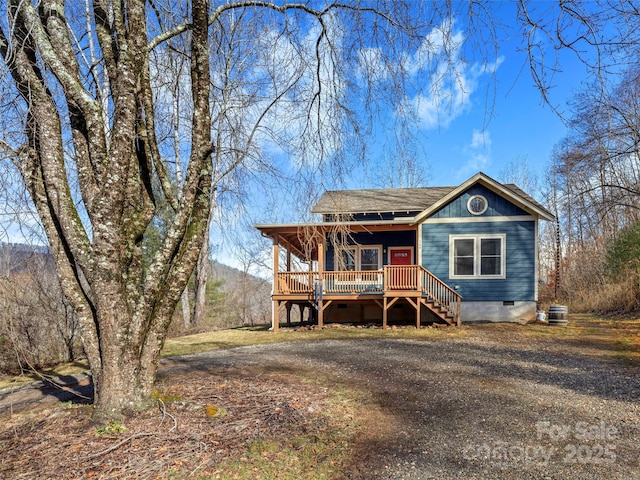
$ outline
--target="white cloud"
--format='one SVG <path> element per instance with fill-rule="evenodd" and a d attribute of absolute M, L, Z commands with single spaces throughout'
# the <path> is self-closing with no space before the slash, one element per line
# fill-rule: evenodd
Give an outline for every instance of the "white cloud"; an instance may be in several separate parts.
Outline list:
<path fill-rule="evenodd" d="M 419 93 L 407 98 L 405 105 L 411 106 L 423 129 L 447 128 L 451 122 L 468 111 L 472 106 L 472 96 L 478 88 L 480 78 L 484 75 L 494 73 L 504 60 L 501 56 L 493 62 L 468 64 L 462 57 L 462 50 L 465 39 L 463 32 L 456 29 L 456 21 L 448 20 L 433 29 L 424 39 L 421 45 L 415 53 L 406 56 L 404 68 L 420 86 Z"/>
<path fill-rule="evenodd" d="M 474 129 L 472 133 L 472 139 L 469 147 L 473 149 L 483 148 L 490 149 L 491 145 L 491 140 L 489 132 L 485 130 L 481 131 Z"/>
<path fill-rule="evenodd" d="M 463 151 L 466 161 L 458 173 L 463 177 L 466 178 L 478 172 L 486 169 L 491 163 L 491 148 L 492 142 L 490 132 L 486 130 L 479 130 L 473 129 L 470 143 L 464 147 Z"/>

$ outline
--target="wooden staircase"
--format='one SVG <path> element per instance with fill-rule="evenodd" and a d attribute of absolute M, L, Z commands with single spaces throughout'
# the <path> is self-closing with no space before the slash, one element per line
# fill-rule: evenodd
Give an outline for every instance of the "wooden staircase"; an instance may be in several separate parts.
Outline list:
<path fill-rule="evenodd" d="M 392 299 L 391 304 L 402 297 L 406 299 L 417 309 L 419 303 L 425 306 L 438 317 L 450 325 L 460 326 L 461 322 L 460 312 L 461 296 L 442 281 L 422 266 L 412 265 L 410 266 L 385 266 L 385 283 L 384 287 L 385 297 Z M 416 294 L 415 299 L 412 298 L 412 291 Z"/>

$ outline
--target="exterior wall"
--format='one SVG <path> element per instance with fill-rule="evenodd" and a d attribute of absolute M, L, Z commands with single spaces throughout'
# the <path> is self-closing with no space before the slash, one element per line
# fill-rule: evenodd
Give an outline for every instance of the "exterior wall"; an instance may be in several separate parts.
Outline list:
<path fill-rule="evenodd" d="M 464 297 L 462 301 L 536 301 L 536 296 L 535 221 L 510 221 L 508 222 L 446 223 L 428 223 L 422 225 L 422 265 Z M 506 234 L 505 263 L 505 279 L 451 279 L 449 269 L 449 235 L 472 234 L 499 234 Z"/>
<path fill-rule="evenodd" d="M 523 210 L 481 185 L 476 185 L 442 208 L 423 223 L 420 228 L 421 244 L 421 264 L 462 296 L 461 315 L 462 321 L 507 321 L 535 319 L 537 295 L 537 243 L 537 221 Z M 450 236 L 467 234 L 484 235 L 505 234 L 505 267 L 504 278 L 478 278 L 468 279 L 450 278 Z M 487 211 L 479 216 L 468 213 L 467 202 L 472 195 L 483 195 L 488 201 Z"/>
<path fill-rule="evenodd" d="M 467 302 L 463 301 L 461 305 L 461 318 L 463 323 L 476 322 L 527 322 L 535 320 L 536 314 L 536 302 L 532 301 L 520 302 L 516 302 L 512 305 L 504 305 L 504 302 Z"/>
<path fill-rule="evenodd" d="M 382 265 L 388 265 L 388 247 L 400 246 L 413 247 L 416 252 L 416 231 L 394 231 L 392 232 L 384 232 L 356 233 L 352 234 L 349 243 L 351 243 L 363 246 L 370 245 L 382 245 L 383 251 Z M 333 245 L 328 241 L 326 241 L 325 268 L 328 271 L 335 271 L 335 266 L 334 260 L 335 252 Z M 413 261 L 415 264 L 416 260 L 414 257 Z"/>
<path fill-rule="evenodd" d="M 433 219 L 472 218 L 485 217 L 508 216 L 526 216 L 529 214 L 500 195 L 479 184 L 475 184 L 458 197 L 441 208 L 428 218 Z M 487 200 L 488 206 L 487 211 L 480 216 L 474 215 L 469 212 L 467 208 L 467 203 L 470 197 L 476 195 L 483 195 Z"/>

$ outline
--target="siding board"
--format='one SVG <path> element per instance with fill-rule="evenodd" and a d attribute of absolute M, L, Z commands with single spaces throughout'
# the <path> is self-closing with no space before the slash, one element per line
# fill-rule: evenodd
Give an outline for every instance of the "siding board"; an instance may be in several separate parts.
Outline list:
<path fill-rule="evenodd" d="M 421 228 L 422 242 L 422 265 L 448 284 L 463 296 L 463 301 L 535 301 L 535 221 L 511 221 L 509 222 L 498 222 L 423 224 Z M 474 234 L 482 235 L 499 234 L 506 233 L 506 279 L 450 279 L 449 274 L 449 235 Z"/>
<path fill-rule="evenodd" d="M 470 213 L 467 208 L 467 203 L 470 197 L 477 195 L 482 195 L 487 199 L 488 205 L 487 211 L 483 213 L 480 217 L 498 216 L 523 216 L 529 214 L 500 195 L 477 183 L 462 194 L 435 212 L 430 218 L 442 219 L 445 218 L 462 218 L 479 217 Z"/>

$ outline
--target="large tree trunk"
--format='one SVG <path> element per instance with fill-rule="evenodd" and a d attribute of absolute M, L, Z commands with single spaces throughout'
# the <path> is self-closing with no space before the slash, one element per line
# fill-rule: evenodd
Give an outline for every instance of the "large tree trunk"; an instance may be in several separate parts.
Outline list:
<path fill-rule="evenodd" d="M 183 323 L 183 329 L 188 329 L 192 326 L 191 315 L 191 311 L 189 295 L 189 290 L 188 285 L 182 292 L 180 301 L 182 313 Z"/>
<path fill-rule="evenodd" d="M 209 252 L 208 237 L 203 244 L 196 267 L 195 274 L 195 295 L 194 304 L 193 325 L 200 326 L 204 324 L 206 309 L 206 291 L 210 266 L 209 257 Z"/>
<path fill-rule="evenodd" d="M 211 9 L 208 1 L 166 2 L 95 0 L 84 2 L 7 0 L 0 5 L 0 52 L 11 78 L 2 84 L 3 114 L 9 115 L 0 145 L 17 161 L 49 242 L 64 293 L 78 316 L 85 351 L 95 380 L 96 418 L 103 418 L 144 407 L 151 391 L 160 353 L 174 311 L 196 265 L 207 232 L 213 191 L 244 162 L 265 173 L 279 169 L 260 153 L 259 143 L 291 144 L 282 151 L 298 153 L 301 170 L 335 154 L 335 166 L 341 171 L 341 135 L 351 123 L 350 134 L 362 131 L 355 114 L 377 94 L 389 92 L 392 110 L 406 98 L 392 96 L 399 84 L 385 71 L 407 56 L 405 40 L 423 42 L 425 32 L 401 26 L 421 9 L 413 2 L 372 2 L 382 8 L 400 5 L 398 21 L 376 7 L 360 7 L 359 2 L 331 3 L 314 8 L 314 2 L 220 1 Z M 169 86 L 177 86 L 189 107 L 179 114 L 184 123 L 172 122 Z M 198 290 L 198 317 L 203 310 L 208 255 L 202 254 Z M 359 85 L 370 68 L 376 79 L 365 87 L 367 97 L 350 101 L 350 89 Z M 362 56 L 358 53 L 365 44 L 389 47 L 388 61 L 373 60 L 388 52 Z M 173 76 L 166 57 L 176 55 L 190 68 Z M 189 149 L 170 144 L 171 131 L 190 136 Z M 184 166 L 179 183 L 171 175 Z M 345 22 L 338 21 L 337 13 L 344 12 Z M 387 88 L 386 77 L 390 78 L 394 88 Z M 20 96 L 15 103 L 6 93 Z M 190 121 L 183 115 L 191 108 Z"/>
<path fill-rule="evenodd" d="M 118 3 L 95 1 L 96 34 L 102 49 L 112 97 L 112 112 L 102 112 L 103 102 L 85 91 L 61 1 L 43 0 L 37 8 L 30 2 L 9 0 L 15 24 L 10 37 L 0 30 L 0 51 L 28 108 L 25 143 L 20 151 L 21 172 L 46 231 L 64 292 L 78 315 L 85 348 L 95 384 L 95 418 L 115 417 L 146 406 L 151 394 L 160 353 L 174 309 L 194 269 L 206 231 L 210 202 L 211 172 L 211 128 L 209 112 L 208 8 L 207 1 L 193 0 L 192 59 L 193 130 L 191 156 L 179 202 L 168 184 L 155 136 L 153 95 L 150 82 L 145 3 L 129 2 L 125 13 Z M 143 265 L 144 236 L 155 215 L 157 205 L 152 183 L 157 174 L 174 213 L 161 245 L 152 253 L 148 266 Z M 63 114 L 47 83 L 54 75 L 67 103 L 77 180 L 88 219 L 83 221 L 69 184 Z M 104 118 L 112 117 L 109 131 L 105 132 Z"/>

